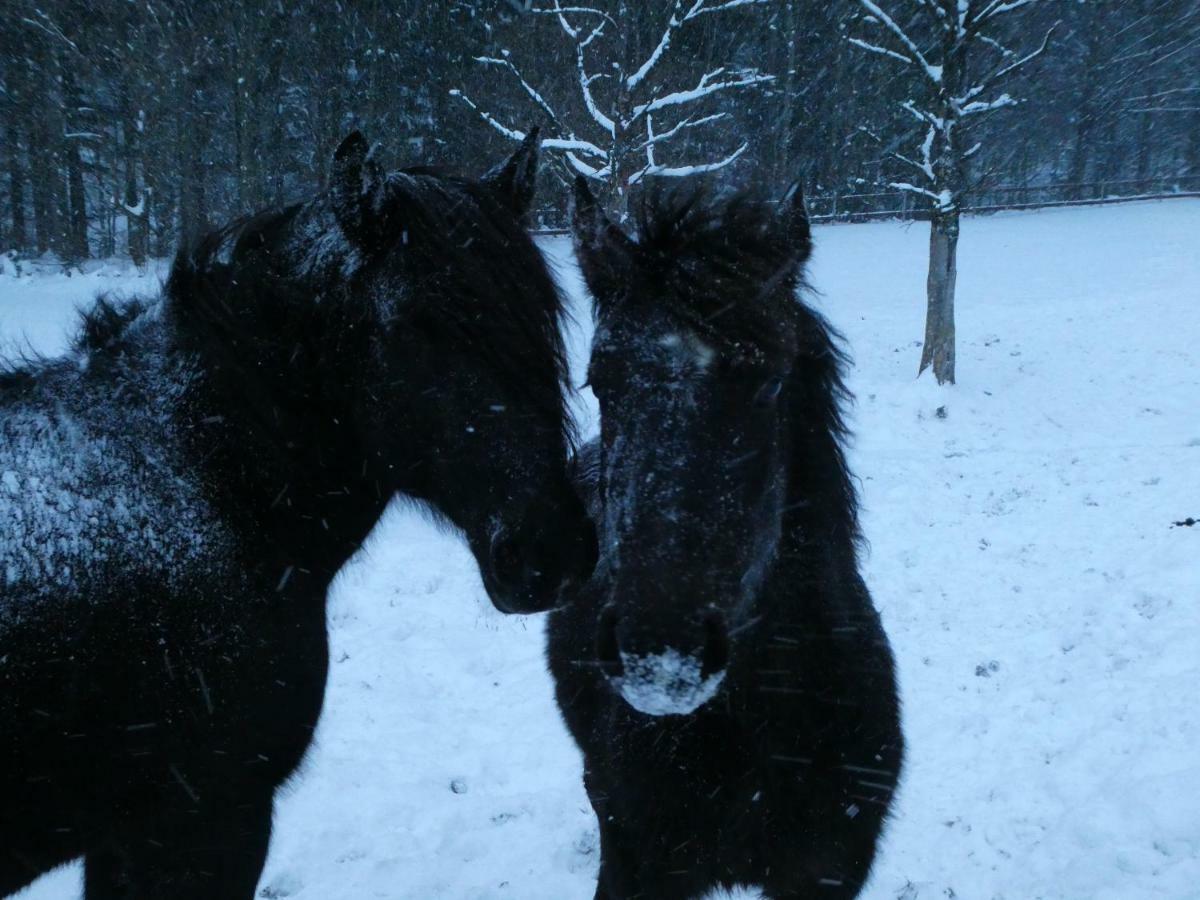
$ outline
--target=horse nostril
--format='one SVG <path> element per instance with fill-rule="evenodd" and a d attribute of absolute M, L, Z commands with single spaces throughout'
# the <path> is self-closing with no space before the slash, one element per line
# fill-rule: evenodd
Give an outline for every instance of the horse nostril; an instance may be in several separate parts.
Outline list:
<path fill-rule="evenodd" d="M 599 617 L 597 634 L 596 653 L 601 667 L 605 673 L 611 677 L 619 677 L 623 671 L 617 634 L 618 614 L 611 604 L 604 607 Z"/>
<path fill-rule="evenodd" d="M 728 632 L 723 615 L 718 610 L 711 610 L 704 617 L 705 642 L 701 660 L 701 678 L 707 678 L 716 674 L 725 668 L 729 660 L 729 643 Z"/>

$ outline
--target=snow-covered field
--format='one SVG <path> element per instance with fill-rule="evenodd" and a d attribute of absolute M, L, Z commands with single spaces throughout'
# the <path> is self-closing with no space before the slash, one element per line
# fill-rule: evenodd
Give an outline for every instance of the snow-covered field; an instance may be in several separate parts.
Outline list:
<path fill-rule="evenodd" d="M 1177 201 L 1003 215 L 966 221 L 959 252 L 959 386 L 944 390 L 914 380 L 922 322 L 926 227 L 888 223 L 819 228 L 812 275 L 821 307 L 848 336 L 857 365 L 850 382 L 859 397 L 852 464 L 861 481 L 870 551 L 865 570 L 899 658 L 910 760 L 899 804 L 867 897 L 873 900 L 1127 900 L 1200 898 L 1200 528 L 1171 525 L 1200 512 L 1200 201 Z M 275 836 L 259 895 L 274 899 L 589 900 L 596 866 L 596 829 L 580 783 L 580 760 L 557 715 L 541 657 L 542 620 L 500 616 L 487 602 L 467 550 L 412 509 L 395 507 L 338 582 L 330 606 L 332 670 L 324 719 L 304 770 L 278 804 Z M 157 278 L 107 270 L 82 277 L 0 278 L 0 338 L 50 353 L 60 349 L 73 307 L 99 288 L 153 289 Z M 74 866 L 39 880 L 21 900 L 58 900 L 79 896 L 79 871 Z M 546 242 L 574 294 L 579 283 L 564 239 Z M 586 356 L 588 328 L 571 333 L 577 363 Z"/>

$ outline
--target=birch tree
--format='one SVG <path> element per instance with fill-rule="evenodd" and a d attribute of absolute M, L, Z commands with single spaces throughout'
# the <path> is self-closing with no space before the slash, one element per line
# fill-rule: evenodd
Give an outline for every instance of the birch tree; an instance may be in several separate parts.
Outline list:
<path fill-rule="evenodd" d="M 861 33 L 847 38 L 853 45 L 903 67 L 912 89 L 900 109 L 917 124 L 922 139 L 913 154 L 893 154 L 912 174 L 912 181 L 892 182 L 892 187 L 918 195 L 930 205 L 931 221 L 925 337 L 918 375 L 931 367 L 938 384 L 955 382 L 955 336 L 954 307 L 960 215 L 965 195 L 970 191 L 969 170 L 971 158 L 980 148 L 968 138 L 973 120 L 1016 105 L 1020 102 L 1002 89 L 1008 79 L 1044 52 L 1054 30 L 1053 25 L 1034 48 L 1015 52 L 1003 43 L 1004 34 L 1015 33 L 1020 11 L 1042 0 L 919 0 L 903 4 L 906 11 L 902 19 L 899 0 L 858 0 L 863 12 Z"/>
<path fill-rule="evenodd" d="M 682 32 L 705 17 L 725 14 L 737 8 L 766 5 L 771 0 L 676 0 L 650 52 L 641 59 L 632 59 L 623 51 L 630 43 L 625 30 L 633 27 L 628 0 L 620 0 L 613 15 L 595 6 L 564 5 L 563 0 L 553 0 L 553 5 L 527 8 L 527 14 L 552 18 L 574 48 L 574 79 L 582 114 L 575 115 L 556 108 L 525 74 L 512 52 L 503 48 L 498 55 L 474 57 L 478 64 L 493 68 L 516 82 L 539 117 L 544 119 L 549 136 L 541 141 L 544 149 L 561 151 L 572 170 L 597 183 L 597 191 L 609 212 L 621 219 L 626 215 L 630 188 L 647 177 L 683 177 L 717 171 L 731 165 L 747 151 L 750 142 L 743 140 L 715 160 L 681 160 L 680 147 L 689 132 L 719 122 L 729 115 L 704 105 L 707 98 L 755 88 L 773 80 L 773 76 L 749 67 L 715 66 L 688 83 L 669 85 L 664 64 L 678 46 Z M 512 141 L 522 141 L 526 134 L 477 103 L 459 88 L 449 91 L 478 114 L 485 123 Z"/>

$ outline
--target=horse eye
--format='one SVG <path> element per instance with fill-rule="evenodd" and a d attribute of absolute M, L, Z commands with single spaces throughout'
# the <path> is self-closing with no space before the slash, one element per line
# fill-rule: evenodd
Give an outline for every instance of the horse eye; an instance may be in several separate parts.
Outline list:
<path fill-rule="evenodd" d="M 780 377 L 772 377 L 765 382 L 759 390 L 755 401 L 758 405 L 765 406 L 774 403 L 778 398 L 782 391 L 784 380 Z"/>

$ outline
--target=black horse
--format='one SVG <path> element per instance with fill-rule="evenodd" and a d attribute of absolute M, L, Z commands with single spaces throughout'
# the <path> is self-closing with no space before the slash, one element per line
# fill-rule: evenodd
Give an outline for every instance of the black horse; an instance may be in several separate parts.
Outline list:
<path fill-rule="evenodd" d="M 419 169 L 384 174 L 355 132 L 336 151 L 330 188 L 306 203 L 265 213 L 225 228 L 178 257 L 160 300 L 121 308 L 102 302 L 89 316 L 71 357 L 11 367 L 0 379 L 0 891 L 5 896 L 54 866 L 84 855 L 87 900 L 251 898 L 267 851 L 274 793 L 304 757 L 321 710 L 327 671 L 326 590 L 397 492 L 424 502 L 467 536 L 493 603 L 506 613 L 545 609 L 571 580 L 585 579 L 595 560 L 595 535 L 566 473 L 569 433 L 562 392 L 561 299 L 521 220 L 532 194 L 537 138 L 478 182 Z"/>
<path fill-rule="evenodd" d="M 857 565 L 856 499 L 842 451 L 842 359 L 829 326 L 795 296 L 812 243 L 802 201 L 794 192 L 773 211 L 742 196 L 712 203 L 699 194 L 653 199 L 643 212 L 635 241 L 606 221 L 582 181 L 576 187 L 575 236 L 579 258 L 598 316 L 588 377 L 601 406 L 601 438 L 580 451 L 576 472 L 600 531 L 601 557 L 591 582 L 550 618 L 549 657 L 562 713 L 585 758 L 585 786 L 600 823 L 601 859 L 597 897 L 612 900 L 692 898 L 716 886 L 757 885 L 771 898 L 851 898 L 858 894 L 869 872 L 900 770 L 903 750 L 892 654 Z"/>

